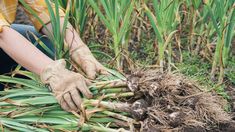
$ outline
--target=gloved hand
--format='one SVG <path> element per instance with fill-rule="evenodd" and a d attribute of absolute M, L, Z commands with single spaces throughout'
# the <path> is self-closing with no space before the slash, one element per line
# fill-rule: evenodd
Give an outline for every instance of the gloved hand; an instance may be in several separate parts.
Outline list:
<path fill-rule="evenodd" d="M 84 72 L 85 72 L 89 79 L 95 79 L 96 75 L 99 74 L 108 74 L 108 73 L 105 67 L 96 60 L 89 49 L 86 45 L 82 44 L 77 48 L 76 49 L 71 51 L 71 57 L 72 61 L 76 63 L 77 65 L 81 67 Z"/>
<path fill-rule="evenodd" d="M 69 111 L 77 111 L 81 110 L 81 106 L 82 100 L 80 96 L 80 92 L 85 96 L 88 98 L 92 98 L 92 94 L 87 87 L 87 83 L 85 78 L 81 75 L 77 73 L 70 71 L 65 68 L 66 64 L 65 60 L 62 59 L 60 60 L 55 61 L 51 64 L 50 64 L 45 68 L 40 76 L 41 77 L 41 81 L 45 84 L 49 84 L 51 89 L 54 94 L 54 95 L 58 102 L 64 110 Z"/>

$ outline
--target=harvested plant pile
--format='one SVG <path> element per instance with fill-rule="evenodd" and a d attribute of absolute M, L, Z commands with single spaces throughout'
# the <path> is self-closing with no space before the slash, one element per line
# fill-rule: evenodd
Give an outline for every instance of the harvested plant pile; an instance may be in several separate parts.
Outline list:
<path fill-rule="evenodd" d="M 15 88 L 15 85 L 11 86 L 12 88 L 0 93 L 0 121 L 1 129 L 5 131 L 36 131 L 40 132 L 57 131 L 104 131 L 108 132 L 131 131 L 142 131 L 146 132 L 167 131 L 216 131 L 233 131 L 235 125 L 229 114 L 224 111 L 227 103 L 223 98 L 214 93 L 205 91 L 201 89 L 196 85 L 181 75 L 175 74 L 162 73 L 155 70 L 140 71 L 131 75 L 126 78 L 116 72 L 111 71 L 113 75 L 108 77 L 100 77 L 89 87 L 95 97 L 89 100 L 84 98 L 83 109 L 80 114 L 73 112 L 71 113 L 65 112 L 61 109 L 52 95 L 46 88 L 38 83 L 35 79 L 31 80 L 7 77 L 8 76 L 0 76 L 0 81 L 4 82 L 21 84 L 21 88 Z"/>
<path fill-rule="evenodd" d="M 209 92 L 204 91 L 194 83 L 190 81 L 181 75 L 175 74 L 162 73 L 155 70 L 149 70 L 147 71 L 138 72 L 128 77 L 128 86 L 135 94 L 136 100 L 132 106 L 132 115 L 137 119 L 142 121 L 142 126 L 141 130 L 146 132 L 147 131 L 151 132 L 162 131 L 197 131 L 235 131 L 235 125 L 228 113 L 224 111 L 227 104 L 226 100 L 219 96 L 215 93 Z"/>
<path fill-rule="evenodd" d="M 129 116 L 128 113 L 124 112 L 125 108 L 129 108 L 129 104 L 125 103 L 119 103 L 117 98 L 124 98 L 129 96 L 133 96 L 133 93 L 127 91 L 126 84 L 123 76 L 116 72 L 109 70 L 114 75 L 106 76 L 101 76 L 88 88 L 94 93 L 94 98 L 90 100 L 83 98 L 83 105 L 84 109 L 79 113 L 73 112 L 71 113 L 63 111 L 58 104 L 56 100 L 52 94 L 45 86 L 41 85 L 37 79 L 29 74 L 24 74 L 24 71 L 20 72 L 32 79 L 25 79 L 0 75 L 0 82 L 9 83 L 8 88 L 4 91 L 0 91 L 0 131 L 9 132 L 32 132 L 48 132 L 52 131 L 59 132 L 66 132 L 70 131 L 74 132 L 79 131 L 90 131 L 113 132 L 123 131 L 125 132 L 134 129 L 133 125 L 137 122 Z"/>

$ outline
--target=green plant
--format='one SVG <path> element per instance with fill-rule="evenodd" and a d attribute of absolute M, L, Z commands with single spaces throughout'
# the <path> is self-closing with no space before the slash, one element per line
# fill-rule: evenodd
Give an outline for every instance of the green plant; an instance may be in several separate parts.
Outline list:
<path fill-rule="evenodd" d="M 59 2 L 60 6 L 64 8 L 64 9 L 69 8 L 70 8 L 70 13 L 69 13 L 70 15 L 69 20 L 70 22 L 78 33 L 80 33 L 81 38 L 82 37 L 85 29 L 85 25 L 87 20 L 88 5 L 86 0 L 78 0 L 80 1 L 74 0 L 59 0 Z M 72 2 L 69 4 L 67 3 Z"/>
<path fill-rule="evenodd" d="M 66 9 L 68 1 L 69 0 L 58 0 L 59 3 L 62 8 Z"/>
<path fill-rule="evenodd" d="M 129 0 L 102 0 L 99 2 L 97 2 L 93 0 L 88 0 L 89 3 L 97 14 L 103 23 L 110 32 L 112 34 L 113 40 L 113 45 L 110 45 L 110 47 L 114 52 L 116 60 L 116 65 L 118 69 L 121 69 L 121 56 L 120 56 L 122 49 L 123 46 L 128 44 L 128 41 L 125 39 L 127 38 L 129 34 L 128 30 L 130 30 L 132 22 L 131 16 L 134 6 L 135 1 Z M 102 6 L 103 10 L 99 7 Z"/>
<path fill-rule="evenodd" d="M 48 0 L 45 0 L 45 1 L 47 5 L 50 17 L 52 29 L 52 31 L 49 31 L 49 30 L 45 24 L 37 15 L 34 10 L 33 10 L 26 4 L 24 0 L 19 0 L 19 1 L 27 10 L 30 13 L 40 22 L 50 35 L 48 36 L 50 40 L 51 40 L 54 45 L 55 49 L 55 59 L 59 59 L 62 58 L 67 54 L 68 50 L 64 48 L 64 42 L 65 32 L 67 28 L 68 20 L 69 16 L 69 12 L 70 8 L 67 8 L 65 12 L 65 14 L 64 21 L 61 23 L 59 12 L 60 4 L 59 6 L 59 1 L 54 1 L 54 3 L 52 3 Z M 54 5 L 54 10 L 53 8 Z"/>
<path fill-rule="evenodd" d="M 150 21 L 152 27 L 155 33 L 158 45 L 158 63 L 162 71 L 163 71 L 164 63 L 164 59 L 165 57 L 164 52 L 166 52 L 167 50 L 168 56 L 168 61 L 169 65 L 171 64 L 171 55 L 172 53 L 171 44 L 173 36 L 177 31 L 177 29 L 176 28 L 179 22 L 179 21 L 176 16 L 178 15 L 179 4 L 181 4 L 176 0 L 163 0 L 159 1 L 157 0 L 153 0 L 153 4 L 154 14 L 147 5 L 148 1 L 147 2 L 143 2 L 143 6 Z M 170 71 L 170 66 L 169 67 L 168 65 L 168 67 Z"/>
<path fill-rule="evenodd" d="M 214 56 L 212 68 L 211 73 L 211 77 L 215 79 L 215 75 L 216 69 L 219 63 L 220 71 L 218 82 L 221 83 L 223 82 L 224 72 L 224 68 L 227 64 L 228 56 L 230 51 L 231 45 L 231 41 L 234 34 L 234 29 L 235 23 L 234 25 L 235 17 L 235 11 L 233 5 L 234 7 L 234 0 L 223 1 L 219 0 L 213 0 L 211 1 L 207 1 L 206 5 L 205 3 L 205 8 L 207 8 L 217 35 L 217 42 L 215 51 Z"/>
<path fill-rule="evenodd" d="M 85 25 L 87 20 L 87 13 L 88 9 L 87 0 L 82 0 L 76 1 L 78 0 L 72 0 L 71 8 L 70 12 L 71 16 L 71 22 L 76 30 L 76 31 L 80 33 L 80 36 L 84 36 L 83 35 L 85 29 Z"/>

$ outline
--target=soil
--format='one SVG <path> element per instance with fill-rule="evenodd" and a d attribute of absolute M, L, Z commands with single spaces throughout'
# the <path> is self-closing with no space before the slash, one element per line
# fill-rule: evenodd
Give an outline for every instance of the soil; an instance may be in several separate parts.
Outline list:
<path fill-rule="evenodd" d="M 230 97 L 229 100 L 228 100 L 231 106 L 231 111 L 234 112 L 235 112 L 235 85 L 234 85 L 230 83 L 228 84 L 226 84 L 225 92 L 226 90 L 226 92 L 229 96 Z"/>
<path fill-rule="evenodd" d="M 231 115 L 224 110 L 228 104 L 226 100 L 212 91 L 206 91 L 201 87 L 200 87 L 194 82 L 179 74 L 162 73 L 156 70 L 143 70 L 132 74 L 128 77 L 127 81 L 129 89 L 135 93 L 132 105 L 131 115 L 137 120 L 141 121 L 140 131 L 149 132 L 204 132 L 208 131 L 219 132 L 229 132 L 235 131 L 235 123 L 233 120 Z"/>

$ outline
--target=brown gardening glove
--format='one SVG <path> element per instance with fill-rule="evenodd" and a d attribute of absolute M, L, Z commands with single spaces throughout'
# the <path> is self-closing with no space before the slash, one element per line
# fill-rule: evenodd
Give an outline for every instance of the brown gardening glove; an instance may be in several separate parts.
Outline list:
<path fill-rule="evenodd" d="M 105 67 L 96 60 L 87 46 L 83 44 L 84 45 L 81 45 L 77 48 L 76 49 L 71 51 L 71 57 L 72 61 L 76 63 L 76 64 L 82 68 L 82 69 L 86 74 L 89 79 L 95 79 L 96 75 L 98 74 L 102 74 L 107 75 L 108 73 Z"/>
<path fill-rule="evenodd" d="M 56 99 L 63 109 L 69 112 L 72 111 L 76 111 L 76 112 L 82 109 L 81 106 L 82 100 L 80 94 L 81 93 L 88 98 L 92 98 L 92 94 L 87 87 L 87 83 L 85 78 L 81 75 L 77 73 L 70 71 L 65 68 L 66 64 L 65 60 L 61 59 L 56 61 L 51 64 L 50 64 L 44 69 L 42 74 L 40 75 L 41 79 L 44 84 L 49 84 L 50 87 Z"/>

